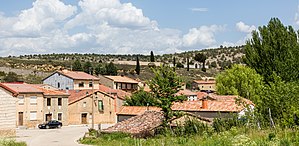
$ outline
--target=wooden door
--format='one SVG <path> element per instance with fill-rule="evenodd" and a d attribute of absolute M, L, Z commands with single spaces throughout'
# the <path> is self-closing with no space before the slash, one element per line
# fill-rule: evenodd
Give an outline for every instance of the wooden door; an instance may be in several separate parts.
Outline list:
<path fill-rule="evenodd" d="M 18 119 L 18 124 L 19 126 L 23 126 L 23 112 L 19 112 L 18 115 L 19 119 L 18 117 L 19 121 Z"/>
<path fill-rule="evenodd" d="M 46 120 L 47 122 L 51 120 L 52 120 L 52 114 L 46 114 Z"/>
<path fill-rule="evenodd" d="M 82 113 L 81 116 L 81 124 L 87 124 L 87 113 Z"/>

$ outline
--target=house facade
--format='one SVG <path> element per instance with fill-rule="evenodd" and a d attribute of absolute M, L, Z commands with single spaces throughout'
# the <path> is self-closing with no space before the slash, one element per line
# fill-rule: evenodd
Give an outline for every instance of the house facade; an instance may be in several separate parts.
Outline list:
<path fill-rule="evenodd" d="M 94 124 L 112 124 L 116 122 L 116 101 L 114 97 L 114 96 L 108 94 L 97 89 L 98 90 L 90 90 L 86 89 L 88 90 L 69 90 L 70 95 L 68 103 L 69 120 L 69 124 L 71 125 L 90 124 L 92 123 L 92 104 L 94 104 Z"/>
<path fill-rule="evenodd" d="M 128 92 L 132 93 L 133 92 L 138 90 L 139 88 L 138 84 L 139 82 L 135 80 L 125 76 L 104 76 L 100 75 L 99 77 L 100 79 L 100 83 L 113 89 L 119 89 Z"/>
<path fill-rule="evenodd" d="M 216 90 L 216 81 L 213 79 L 206 78 L 203 80 L 194 80 L 192 83 L 192 89 L 194 90 L 198 90 L 204 92 L 215 92 Z"/>
<path fill-rule="evenodd" d="M 180 90 L 179 92 L 174 95 L 179 96 L 183 95 L 186 96 L 188 101 L 194 101 L 198 100 L 197 93 L 190 91 L 192 90 L 185 89 L 184 90 Z"/>
<path fill-rule="evenodd" d="M 93 89 L 98 89 L 99 82 L 99 78 L 93 76 L 84 72 L 77 71 L 61 70 L 62 71 L 57 71 L 52 74 L 44 79 L 43 80 L 43 84 L 47 84 L 54 87 L 55 88 L 63 90 L 75 90 L 90 89 L 95 88 Z"/>
<path fill-rule="evenodd" d="M 34 85 L 23 83 L 1 83 L 1 88 L 12 92 L 16 94 L 16 100 L 15 105 L 16 109 L 15 113 L 16 117 L 16 122 L 13 123 L 18 127 L 23 127 L 32 128 L 37 127 L 37 125 L 44 122 L 48 120 L 58 119 L 59 112 L 63 115 L 61 121 L 65 125 L 67 125 L 67 120 L 68 116 L 67 108 L 68 94 L 63 93 L 59 91 L 49 90 L 42 88 L 38 87 Z M 60 106 L 53 104 L 57 99 L 57 105 L 60 100 L 61 104 Z"/>
<path fill-rule="evenodd" d="M 16 134 L 16 120 L 17 122 L 16 115 L 16 105 L 17 97 L 16 99 L 17 94 L 13 91 L 8 89 L 3 88 L 0 83 L 0 89 L 1 87 L 0 94 L 0 133 L 0 137 L 6 137 L 15 136 Z"/>

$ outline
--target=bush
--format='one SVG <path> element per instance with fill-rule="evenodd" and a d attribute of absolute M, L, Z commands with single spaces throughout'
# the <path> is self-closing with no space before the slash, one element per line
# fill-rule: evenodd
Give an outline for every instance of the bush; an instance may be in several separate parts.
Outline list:
<path fill-rule="evenodd" d="M 15 140 L 7 139 L 0 139 L 0 145 L 3 146 L 26 146 L 28 145 L 24 142 L 16 142 Z"/>

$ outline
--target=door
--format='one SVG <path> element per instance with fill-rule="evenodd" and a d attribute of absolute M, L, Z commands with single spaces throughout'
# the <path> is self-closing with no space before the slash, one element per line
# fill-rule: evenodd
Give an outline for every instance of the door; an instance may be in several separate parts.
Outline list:
<path fill-rule="evenodd" d="M 19 118 L 17 119 L 19 119 L 18 124 L 19 126 L 23 126 L 23 112 L 19 112 L 18 115 Z"/>
<path fill-rule="evenodd" d="M 46 120 L 47 122 L 51 120 L 52 120 L 52 114 L 46 114 Z"/>
<path fill-rule="evenodd" d="M 87 113 L 82 113 L 81 116 L 81 124 L 87 124 Z"/>

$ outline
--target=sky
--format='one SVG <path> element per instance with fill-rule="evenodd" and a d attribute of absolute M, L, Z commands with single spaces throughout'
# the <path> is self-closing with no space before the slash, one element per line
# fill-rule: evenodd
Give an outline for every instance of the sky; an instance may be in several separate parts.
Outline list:
<path fill-rule="evenodd" d="M 299 27 L 299 0 L 253 0 L 249 1 L 231 0 L 222 1 L 216 0 L 201 1 L 197 0 L 1 0 L 0 9 L 0 56 L 7 56 L 11 55 L 15 56 L 29 54 L 68 53 L 86 53 L 109 54 L 149 54 L 151 50 L 156 54 L 162 54 L 204 49 L 211 48 L 216 48 L 220 46 L 237 46 L 245 44 L 246 40 L 251 39 L 251 32 L 259 27 L 267 24 L 271 18 L 275 17 L 280 19 L 284 25 L 292 25 L 297 31 Z"/>

